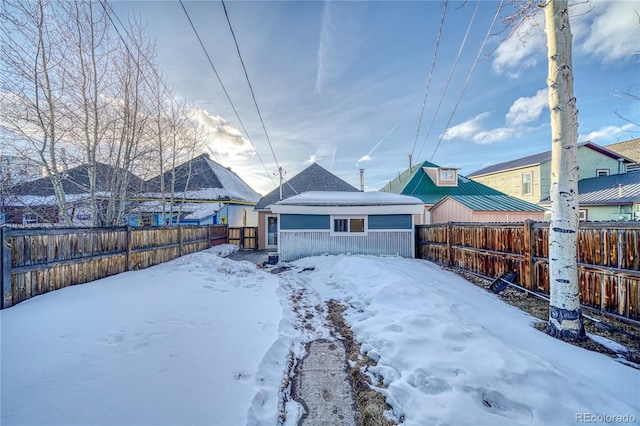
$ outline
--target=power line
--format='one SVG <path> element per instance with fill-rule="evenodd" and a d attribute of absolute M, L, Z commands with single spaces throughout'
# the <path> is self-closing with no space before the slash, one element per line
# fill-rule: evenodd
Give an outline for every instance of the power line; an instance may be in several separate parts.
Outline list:
<path fill-rule="evenodd" d="M 464 85 L 444 129 L 435 148 L 430 160 L 431 161 L 435 155 L 440 145 L 457 109 L 471 78 L 477 64 L 478 64 L 480 56 L 486 44 L 502 8 L 505 0 L 501 0 L 501 1 L 497 9 L 490 27 L 486 34 L 482 44 L 479 48 L 478 53 L 468 75 Z"/>
<path fill-rule="evenodd" d="M 181 6 L 190 24 L 209 63 L 209 64 L 222 88 L 224 93 L 232 108 L 240 124 L 253 148 L 267 175 L 275 186 L 273 179 L 259 153 L 255 145 L 249 136 L 249 133 L 240 117 L 238 112 L 230 97 L 230 96 L 219 75 L 208 52 L 203 43 L 201 38 L 192 21 L 184 5 L 182 0 L 179 0 Z"/>
<path fill-rule="evenodd" d="M 470 21 L 456 57 L 452 68 L 450 72 L 448 77 L 447 82 L 444 88 L 439 102 L 436 110 L 432 117 L 430 124 L 420 149 L 418 156 L 420 156 L 425 143 L 431 131 L 437 115 L 440 109 L 445 96 L 457 65 L 461 55 L 463 49 L 466 43 L 472 25 L 474 21 L 481 2 L 482 1 L 478 0 L 473 14 Z"/>
<path fill-rule="evenodd" d="M 239 58 L 243 68 L 246 80 L 248 84 L 252 97 L 255 106 L 264 132 L 272 154 L 274 159 L 275 163 L 279 170 L 281 170 L 277 159 L 262 116 L 256 99 L 255 94 L 250 81 L 247 70 L 242 57 L 236 37 L 231 24 L 224 0 L 221 0 L 227 22 L 233 38 Z"/>
<path fill-rule="evenodd" d="M 422 120 L 426 103 L 435 66 L 444 22 L 447 9 L 448 0 L 446 0 L 444 4 L 442 17 L 439 28 L 431 66 L 428 78 L 428 80 L 419 118 L 416 135 L 411 152 L 410 157 L 414 157 L 413 156 L 419 136 Z"/>

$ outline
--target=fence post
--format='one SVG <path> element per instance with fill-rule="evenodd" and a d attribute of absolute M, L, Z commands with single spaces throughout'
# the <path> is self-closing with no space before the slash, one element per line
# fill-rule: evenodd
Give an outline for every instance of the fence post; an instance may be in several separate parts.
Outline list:
<path fill-rule="evenodd" d="M 0 227 L 0 252 L 1 256 L 0 269 L 2 285 L 0 288 L 0 309 L 9 307 L 13 304 L 12 295 L 11 262 L 10 228 L 2 226 L 4 227 Z"/>
<path fill-rule="evenodd" d="M 533 290 L 533 285 L 534 279 L 533 275 L 534 267 L 532 236 L 532 230 L 533 221 L 529 219 L 524 221 L 523 228 L 524 275 L 522 284 L 526 289 Z"/>
<path fill-rule="evenodd" d="M 183 238 L 182 227 L 181 225 L 177 225 L 178 227 L 178 233 L 179 253 L 179 257 L 182 256 L 183 252 Z"/>
<path fill-rule="evenodd" d="M 449 222 L 446 227 L 446 231 L 447 251 L 447 264 L 450 268 L 451 267 L 453 263 L 452 248 L 451 239 L 452 241 L 452 224 Z"/>
<path fill-rule="evenodd" d="M 126 231 L 126 271 L 130 271 L 131 269 L 131 257 L 132 245 L 131 230 L 131 226 L 127 224 Z"/>

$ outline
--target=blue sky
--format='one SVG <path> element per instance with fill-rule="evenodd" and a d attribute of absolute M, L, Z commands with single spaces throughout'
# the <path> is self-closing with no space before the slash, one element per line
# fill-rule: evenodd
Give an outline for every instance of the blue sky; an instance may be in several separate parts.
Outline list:
<path fill-rule="evenodd" d="M 550 149 L 550 131 L 546 89 L 547 67 L 543 14 L 524 23 L 518 35 L 507 39 L 500 17 L 491 28 L 499 1 L 448 2 L 433 71 L 432 64 L 445 1 L 320 2 L 316 1 L 227 1 L 227 10 L 277 161 L 291 178 L 314 160 L 355 186 L 359 185 L 358 168 L 365 168 L 365 190 L 377 190 L 408 166 L 408 156 L 413 150 L 413 163 L 427 160 L 443 166 L 456 167 L 464 175 L 491 164 Z M 215 159 L 235 171 L 262 195 L 274 188 L 276 164 L 256 110 L 220 1 L 183 2 L 259 155 L 255 153 L 212 70 L 179 2 L 148 1 L 111 3 L 120 20 L 137 13 L 147 26 L 147 34 L 155 41 L 162 72 L 178 96 L 193 103 L 202 122 L 211 128 L 213 136 L 209 145 Z M 590 140 L 602 145 L 640 137 L 640 128 L 628 122 L 640 123 L 640 101 L 631 97 L 640 95 L 640 1 L 593 1 L 572 7 L 574 87 L 579 113 L 579 141 Z M 419 133 L 418 124 L 428 83 L 429 88 Z M 469 80 L 469 74 L 479 55 L 480 59 Z M 490 35 L 482 51 L 478 53 L 489 31 Z"/>

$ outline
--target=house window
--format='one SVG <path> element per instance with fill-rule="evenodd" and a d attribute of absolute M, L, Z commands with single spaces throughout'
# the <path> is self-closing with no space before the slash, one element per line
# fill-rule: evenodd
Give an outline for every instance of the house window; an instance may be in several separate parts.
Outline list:
<path fill-rule="evenodd" d="M 22 223 L 25 224 L 33 224 L 38 223 L 38 218 L 37 214 L 33 213 L 24 213 Z"/>
<path fill-rule="evenodd" d="M 440 169 L 439 174 L 439 180 L 443 182 L 454 182 L 455 180 L 455 170 Z"/>
<path fill-rule="evenodd" d="M 532 172 L 526 172 L 522 174 L 522 195 L 531 195 L 533 194 L 532 187 Z"/>
<path fill-rule="evenodd" d="M 332 234 L 357 234 L 364 235 L 366 232 L 366 217 L 334 217 L 333 220 Z"/>
<path fill-rule="evenodd" d="M 579 212 L 579 221 L 587 221 L 588 219 L 588 210 L 586 209 L 580 209 Z"/>
<path fill-rule="evenodd" d="M 610 174 L 610 170 L 608 169 L 597 169 L 596 172 L 596 177 L 607 176 L 611 175 Z"/>

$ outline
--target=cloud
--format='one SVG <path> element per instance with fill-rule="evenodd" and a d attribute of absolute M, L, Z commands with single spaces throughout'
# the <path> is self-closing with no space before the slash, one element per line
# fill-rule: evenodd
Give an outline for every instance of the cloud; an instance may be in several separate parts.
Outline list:
<path fill-rule="evenodd" d="M 634 1 L 597 1 L 590 3 L 592 10 L 576 17 L 575 45 L 580 52 L 604 62 L 610 62 L 631 57 L 640 53 L 640 48 L 638 43 L 640 39 L 640 29 L 638 25 L 638 3 Z"/>
<path fill-rule="evenodd" d="M 589 141 L 597 143 L 611 142 L 616 142 L 620 140 L 622 136 L 625 136 L 621 139 L 629 139 L 629 133 L 636 133 L 640 132 L 639 126 L 630 123 L 622 126 L 606 126 L 590 132 L 586 134 L 580 134 L 579 139 L 581 141 Z"/>
<path fill-rule="evenodd" d="M 516 128 L 502 127 L 487 131 L 483 131 L 478 133 L 473 136 L 472 141 L 480 145 L 491 144 L 507 140 L 520 133 L 520 130 Z"/>
<path fill-rule="evenodd" d="M 520 97 L 512 104 L 506 116 L 506 121 L 512 126 L 516 126 L 526 124 L 536 120 L 539 118 L 543 110 L 548 109 L 549 101 L 547 88 L 538 91 L 534 96 L 528 97 Z"/>
<path fill-rule="evenodd" d="M 371 161 L 372 158 L 368 155 L 366 155 L 362 157 L 356 162 L 358 163 L 367 161 Z"/>
<path fill-rule="evenodd" d="M 537 91 L 532 97 L 520 97 L 514 101 L 505 116 L 505 126 L 487 130 L 483 127 L 482 122 L 490 115 L 487 111 L 477 115 L 473 118 L 448 129 L 443 136 L 443 140 L 459 139 L 471 141 L 477 144 L 483 145 L 496 143 L 504 141 L 519 135 L 527 128 L 524 126 L 539 119 L 543 110 L 548 107 L 548 89 L 545 88 Z"/>
<path fill-rule="evenodd" d="M 304 164 L 309 165 L 317 162 L 318 159 L 316 155 L 314 154 L 311 154 L 307 160 L 305 160 Z"/>
<path fill-rule="evenodd" d="M 315 87 L 315 94 L 321 94 L 327 86 L 339 79 L 351 66 L 355 60 L 362 43 L 362 30 L 363 26 L 362 17 L 366 2 L 345 2 L 325 1 L 321 29 L 319 45 L 317 56 L 317 71 Z"/>
<path fill-rule="evenodd" d="M 443 140 L 460 139 L 471 140 L 478 133 L 482 131 L 480 123 L 481 121 L 490 115 L 487 111 L 477 115 L 471 119 L 455 126 L 451 127 L 445 131 L 443 136 Z"/>
<path fill-rule="evenodd" d="M 544 33 L 544 14 L 538 13 L 533 17 L 523 20 L 516 30 L 497 47 L 493 55 L 492 69 L 499 74 L 505 74 L 511 78 L 517 78 L 521 72 L 537 65 L 539 61 L 546 60 L 545 52 L 546 48 L 546 36 Z"/>

